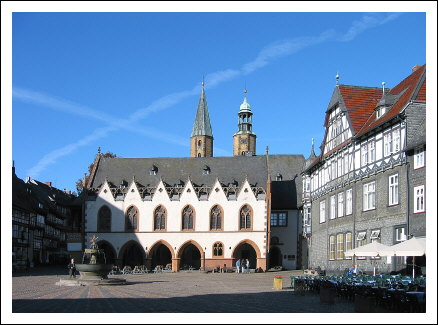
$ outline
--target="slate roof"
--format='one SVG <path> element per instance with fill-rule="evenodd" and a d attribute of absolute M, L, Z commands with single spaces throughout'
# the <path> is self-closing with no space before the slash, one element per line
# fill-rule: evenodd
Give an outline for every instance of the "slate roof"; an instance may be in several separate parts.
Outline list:
<path fill-rule="evenodd" d="M 213 136 L 208 109 L 205 93 L 204 86 L 202 90 L 195 119 L 192 130 L 191 137 L 196 136 L 209 136 L 213 137 Z"/>
<path fill-rule="evenodd" d="M 53 208 L 55 203 L 64 206 L 81 206 L 82 202 L 82 197 L 78 197 L 72 194 L 68 194 L 63 191 L 45 184 L 33 179 L 26 183 L 16 176 L 15 172 L 13 170 L 12 179 L 12 204 L 30 212 L 37 212 L 42 210 L 46 212 L 51 208 Z M 40 209 L 38 203 L 43 204 L 43 209 Z"/>
<path fill-rule="evenodd" d="M 246 178 L 252 187 L 261 187 L 266 191 L 269 170 L 274 181 L 276 173 L 281 173 L 283 181 L 291 181 L 296 182 L 297 188 L 292 192 L 285 193 L 285 197 L 281 201 L 288 201 L 287 197 L 301 195 L 300 174 L 305 160 L 302 155 L 269 155 L 269 167 L 268 169 L 266 156 L 205 157 L 183 158 L 101 158 L 98 164 L 94 178 L 89 187 L 98 189 L 106 180 L 116 188 L 121 184 L 128 186 L 134 178 L 137 184 L 144 187 L 156 187 L 162 178 L 166 186 L 185 185 L 189 177 L 194 186 L 203 186 L 212 187 L 218 178 L 222 185 L 241 187 Z M 152 166 L 156 166 L 156 175 L 150 172 Z M 208 169 L 209 175 L 203 172 Z M 294 197 L 293 202 L 298 198 Z"/>
<path fill-rule="evenodd" d="M 269 155 L 269 171 L 271 175 L 272 183 L 271 187 L 272 209 L 296 209 L 297 205 L 297 202 L 300 202 L 302 193 L 302 181 L 301 172 L 305 163 L 305 158 L 301 155 Z M 281 175 L 282 181 L 276 181 L 276 177 L 279 173 Z"/>
<path fill-rule="evenodd" d="M 411 140 L 408 136 L 408 141 L 404 150 L 405 151 L 409 151 L 414 149 L 419 146 L 424 145 L 426 142 L 426 119 L 424 116 L 424 118 L 420 124 L 416 129 L 414 134 L 413 135 Z"/>
<path fill-rule="evenodd" d="M 16 176 L 15 172 L 13 172 L 12 175 L 12 201 L 13 205 L 30 212 L 33 211 L 33 207 L 30 194 L 27 186 L 25 182 Z"/>

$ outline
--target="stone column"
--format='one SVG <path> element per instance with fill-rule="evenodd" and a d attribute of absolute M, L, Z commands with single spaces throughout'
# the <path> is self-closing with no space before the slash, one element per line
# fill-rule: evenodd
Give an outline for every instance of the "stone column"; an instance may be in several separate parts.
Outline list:
<path fill-rule="evenodd" d="M 180 264 L 181 260 L 180 258 L 172 258 L 172 271 L 174 272 L 178 272 L 180 268 Z"/>

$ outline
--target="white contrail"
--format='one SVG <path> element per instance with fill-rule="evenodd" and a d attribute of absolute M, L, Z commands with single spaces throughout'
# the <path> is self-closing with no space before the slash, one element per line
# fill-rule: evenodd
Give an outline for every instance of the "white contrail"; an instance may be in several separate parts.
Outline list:
<path fill-rule="evenodd" d="M 352 24 L 350 28 L 344 35 L 340 36 L 338 40 L 342 42 L 347 42 L 352 40 L 359 34 L 366 30 L 377 26 L 382 25 L 399 17 L 403 13 L 392 13 L 387 15 L 383 15 L 375 13 L 369 13 L 371 14 L 364 15 L 361 20 L 355 21 Z"/>
<path fill-rule="evenodd" d="M 13 93 L 15 98 L 47 105 L 47 106 L 67 112 L 98 119 L 111 125 L 110 127 L 96 129 L 92 134 L 85 137 L 77 142 L 56 150 L 44 156 L 34 167 L 29 170 L 28 174 L 36 178 L 47 166 L 56 162 L 58 158 L 69 154 L 79 147 L 84 146 L 96 140 L 106 136 L 111 132 L 122 128 L 135 129 L 144 135 L 187 146 L 184 140 L 150 130 L 138 128 L 132 128 L 132 124 L 148 116 L 149 114 L 163 110 L 173 106 L 186 98 L 197 94 L 200 86 L 196 86 L 189 90 L 169 94 L 158 99 L 146 107 L 133 112 L 127 119 L 116 119 L 82 106 L 77 107 L 73 104 L 21 89 L 16 89 Z M 245 63 L 240 70 L 228 69 L 206 75 L 207 87 L 213 87 L 242 75 L 247 75 L 269 64 L 272 60 L 296 53 L 310 46 L 333 40 L 344 42 L 352 41 L 358 35 L 366 30 L 386 23 L 399 17 L 402 13 L 392 13 L 387 15 L 371 14 L 364 15 L 361 20 L 354 21 L 346 33 L 336 38 L 334 30 L 328 30 L 315 37 L 303 37 L 280 41 L 271 44 L 262 49 L 253 61 Z M 217 152 L 227 152 L 226 150 L 215 148 Z"/>
<path fill-rule="evenodd" d="M 106 136 L 111 132 L 115 130 L 115 127 L 110 126 L 108 127 L 99 128 L 95 130 L 89 135 L 76 142 L 55 150 L 47 154 L 33 167 L 27 171 L 27 175 L 31 176 L 33 178 L 37 178 L 40 173 L 50 165 L 55 163 L 60 157 L 67 155 L 71 153 L 78 148 L 88 145 L 91 142 Z"/>
<path fill-rule="evenodd" d="M 307 47 L 321 43 L 328 40 L 332 38 L 335 34 L 334 30 L 327 30 L 317 37 L 302 37 L 289 40 L 285 40 L 276 42 L 266 47 L 260 51 L 256 59 L 244 65 L 241 70 L 243 74 L 248 74 L 270 63 L 271 60 L 276 59 L 280 57 L 287 56 L 297 52 Z"/>

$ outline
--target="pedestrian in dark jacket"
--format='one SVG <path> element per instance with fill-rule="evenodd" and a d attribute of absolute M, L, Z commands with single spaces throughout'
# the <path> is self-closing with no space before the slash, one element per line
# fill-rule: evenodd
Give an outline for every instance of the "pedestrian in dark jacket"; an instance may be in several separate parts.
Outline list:
<path fill-rule="evenodd" d="M 73 258 L 72 258 L 70 264 L 69 262 L 68 266 L 69 271 L 70 279 L 71 277 L 76 278 L 76 266 Z"/>

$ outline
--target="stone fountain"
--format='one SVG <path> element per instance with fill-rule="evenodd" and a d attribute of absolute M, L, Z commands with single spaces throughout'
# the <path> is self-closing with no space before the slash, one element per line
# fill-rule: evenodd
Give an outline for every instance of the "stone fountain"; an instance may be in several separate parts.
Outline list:
<path fill-rule="evenodd" d="M 80 272 L 80 277 L 77 279 L 62 279 L 55 284 L 60 285 L 73 286 L 88 285 L 115 285 L 126 284 L 126 280 L 117 278 L 108 278 L 108 273 L 113 269 L 113 264 L 107 264 L 105 254 L 103 249 L 99 249 L 96 243 L 98 237 L 94 236 L 90 239 L 90 248 L 85 248 L 81 264 L 76 264 L 76 270 Z"/>

